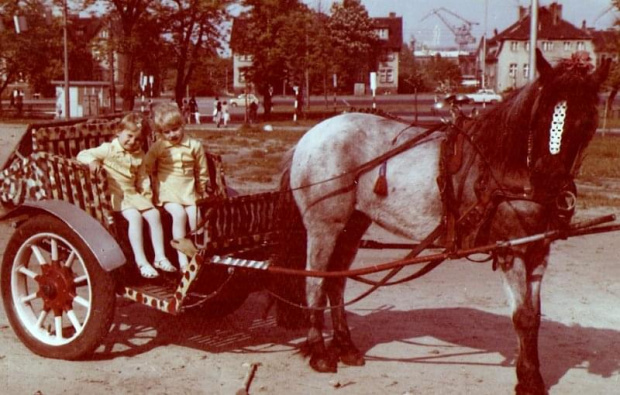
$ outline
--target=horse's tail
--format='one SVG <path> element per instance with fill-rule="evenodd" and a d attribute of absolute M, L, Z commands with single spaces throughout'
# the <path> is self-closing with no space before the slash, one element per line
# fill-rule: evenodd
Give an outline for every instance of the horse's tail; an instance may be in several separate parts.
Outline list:
<path fill-rule="evenodd" d="M 280 199 L 278 218 L 280 231 L 277 249 L 272 258 L 272 265 L 301 270 L 305 269 L 306 263 L 307 234 L 302 222 L 301 214 L 294 200 L 290 184 L 290 169 L 293 151 L 290 151 L 280 182 Z M 303 308 L 307 305 L 305 293 L 305 278 L 300 276 L 279 275 L 273 277 L 272 286 L 272 291 L 276 299 L 276 317 L 278 325 L 288 328 L 295 329 L 307 326 L 307 317 Z"/>

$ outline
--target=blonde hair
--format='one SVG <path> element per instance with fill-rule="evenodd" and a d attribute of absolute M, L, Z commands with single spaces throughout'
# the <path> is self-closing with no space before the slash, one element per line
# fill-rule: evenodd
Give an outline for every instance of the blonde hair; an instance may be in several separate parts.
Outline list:
<path fill-rule="evenodd" d="M 133 132 L 139 132 L 142 134 L 145 127 L 146 121 L 142 115 L 138 113 L 129 113 L 120 120 L 118 133 L 122 132 L 120 131 L 127 130 Z"/>
<path fill-rule="evenodd" d="M 159 132 L 176 129 L 182 127 L 185 123 L 184 118 L 176 104 L 168 103 L 162 103 L 154 107 L 153 112 L 153 120 L 156 130 Z"/>

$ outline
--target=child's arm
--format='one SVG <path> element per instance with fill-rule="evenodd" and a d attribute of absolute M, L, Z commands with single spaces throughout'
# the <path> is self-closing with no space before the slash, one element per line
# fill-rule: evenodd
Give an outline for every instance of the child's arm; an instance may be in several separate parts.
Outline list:
<path fill-rule="evenodd" d="M 149 174 L 144 163 L 139 167 L 136 175 L 135 186 L 138 193 L 148 199 L 152 200 L 153 194 Z"/>
<path fill-rule="evenodd" d="M 200 197 L 206 197 L 213 193 L 213 192 L 208 173 L 208 168 L 207 159 L 205 154 L 204 149 L 201 143 L 196 141 L 196 145 L 194 151 L 194 172 L 196 180 L 196 191 Z"/>
<path fill-rule="evenodd" d="M 83 150 L 79 152 L 75 159 L 80 162 L 88 165 L 91 172 L 98 172 L 101 168 L 103 164 L 104 159 L 109 156 L 110 143 L 104 143 L 97 147 Z"/>

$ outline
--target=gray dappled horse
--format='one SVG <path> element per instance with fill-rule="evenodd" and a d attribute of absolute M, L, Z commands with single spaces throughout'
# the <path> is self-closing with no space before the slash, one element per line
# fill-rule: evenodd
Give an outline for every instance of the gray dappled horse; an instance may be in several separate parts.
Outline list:
<path fill-rule="evenodd" d="M 292 194 L 295 207 L 288 219 L 300 220 L 299 232 L 284 232 L 289 239 L 282 245 L 304 249 L 302 259 L 296 259 L 290 250 L 275 259 L 276 264 L 321 271 L 347 270 L 351 265 L 363 234 L 372 222 L 395 234 L 452 249 L 465 248 L 534 234 L 567 225 L 573 213 L 571 202 L 575 193 L 573 179 L 581 163 L 582 154 L 594 135 L 598 121 L 598 92 L 609 71 L 609 60 L 594 72 L 583 52 L 552 66 L 537 52 L 538 79 L 515 92 L 506 100 L 475 119 L 464 117 L 453 125 L 431 133 L 401 122 L 370 114 L 348 113 L 325 120 L 306 133 L 296 146 L 282 180 L 282 192 Z M 518 380 L 515 392 L 537 394 L 547 392 L 539 370 L 538 333 L 540 322 L 540 290 L 551 242 L 543 240 L 493 252 L 494 266 L 500 269 L 512 309 L 512 319 L 518 337 L 519 351 L 516 368 Z M 295 278 L 284 279 L 279 289 L 284 298 L 294 299 L 294 283 L 306 292 L 297 300 L 307 304 L 306 314 L 286 303 L 278 303 L 278 321 L 285 325 L 297 325 L 306 317 L 309 328 L 307 342 L 311 367 L 320 372 L 336 372 L 338 360 L 349 365 L 364 365 L 364 358 L 351 340 L 343 300 L 345 279 L 308 277 L 300 282 Z M 327 299 L 330 303 L 334 335 L 329 349 L 325 346 L 322 330 Z M 415 141 L 408 150 L 377 162 L 376 158 L 409 141 Z M 380 192 L 375 188 L 378 183 L 385 187 Z"/>

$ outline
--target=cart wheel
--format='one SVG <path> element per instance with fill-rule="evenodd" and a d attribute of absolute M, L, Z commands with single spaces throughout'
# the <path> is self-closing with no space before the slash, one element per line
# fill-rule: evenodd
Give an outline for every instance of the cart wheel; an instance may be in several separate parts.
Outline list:
<path fill-rule="evenodd" d="M 4 254 L 0 276 L 4 306 L 9 321 L 18 338 L 33 352 L 44 357 L 73 360 L 87 356 L 93 352 L 108 333 L 114 314 L 115 301 L 114 284 L 111 275 L 103 270 L 85 243 L 69 226 L 54 217 L 43 215 L 32 218 L 19 227 L 9 241 Z"/>

